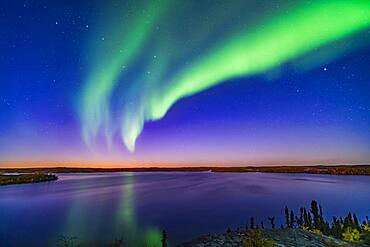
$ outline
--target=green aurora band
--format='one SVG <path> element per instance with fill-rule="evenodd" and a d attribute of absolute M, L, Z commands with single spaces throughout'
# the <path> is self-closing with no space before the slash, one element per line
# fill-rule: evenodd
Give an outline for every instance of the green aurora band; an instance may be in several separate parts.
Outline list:
<path fill-rule="evenodd" d="M 122 93 L 123 100 L 120 109 L 119 117 L 110 115 L 109 104 L 112 99 L 112 92 L 118 90 L 116 85 L 124 82 L 119 79 L 122 72 L 121 67 L 126 64 L 133 64 L 136 56 L 140 56 L 140 48 L 154 36 L 152 29 L 168 12 L 164 10 L 173 6 L 164 1 L 159 1 L 149 6 L 148 11 L 150 18 L 147 22 L 148 15 L 144 15 L 142 20 L 137 20 L 128 33 L 124 37 L 124 54 L 117 53 L 99 60 L 98 66 L 93 66 L 93 70 L 88 79 L 82 95 L 81 116 L 84 140 L 89 146 L 100 129 L 107 130 L 105 136 L 109 139 L 109 134 L 119 131 L 124 143 L 130 151 L 134 151 L 136 141 L 143 129 L 145 122 L 158 120 L 164 117 L 170 108 L 180 99 L 190 96 L 233 78 L 262 74 L 311 52 L 367 29 L 370 25 L 370 1 L 364 0 L 326 0 L 295 4 L 279 14 L 267 18 L 247 31 L 235 32 L 227 36 L 220 42 L 209 50 L 205 49 L 200 56 L 190 63 L 186 63 L 178 69 L 175 73 L 169 72 L 169 60 L 176 60 L 175 54 L 171 59 L 164 59 L 158 63 L 148 63 L 148 70 L 153 71 L 153 76 L 138 78 L 130 89 Z M 162 42 L 157 50 L 166 49 L 167 43 Z M 112 119 L 119 119 L 118 127 L 114 124 Z"/>

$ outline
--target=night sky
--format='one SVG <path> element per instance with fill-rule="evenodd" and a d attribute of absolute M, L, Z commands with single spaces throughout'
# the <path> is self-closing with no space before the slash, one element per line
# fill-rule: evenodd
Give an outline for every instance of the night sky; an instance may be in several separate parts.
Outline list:
<path fill-rule="evenodd" d="M 0 6 L 0 160 L 4 167 L 14 163 L 63 162 L 112 164 L 129 162 L 165 164 L 252 165 L 273 164 L 366 163 L 370 161 L 370 0 L 289 1 L 266 0 L 260 1 L 196 1 L 126 1 L 112 0 L 96 1 L 4 0 Z"/>

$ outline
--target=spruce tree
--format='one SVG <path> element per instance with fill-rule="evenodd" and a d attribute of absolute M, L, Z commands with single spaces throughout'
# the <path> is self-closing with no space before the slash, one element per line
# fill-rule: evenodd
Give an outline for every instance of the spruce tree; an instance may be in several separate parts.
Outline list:
<path fill-rule="evenodd" d="M 320 229 L 320 217 L 319 213 L 318 206 L 317 202 L 314 199 L 311 203 L 311 212 L 313 216 L 313 225 L 314 229 Z"/>
<path fill-rule="evenodd" d="M 308 213 L 306 209 L 306 208 L 303 209 L 304 213 L 304 225 L 306 228 L 310 226 Z"/>
<path fill-rule="evenodd" d="M 357 229 L 361 228 L 360 227 L 360 225 L 357 217 L 356 214 L 353 214 L 353 227 Z"/>
<path fill-rule="evenodd" d="M 307 215 L 308 213 L 308 227 L 311 228 L 312 228 L 312 218 L 310 213 L 308 211 Z"/>
<path fill-rule="evenodd" d="M 162 241 L 162 247 L 167 247 L 168 246 L 167 241 L 167 235 L 166 231 L 163 231 L 162 234 L 162 238 L 161 243 Z"/>
<path fill-rule="evenodd" d="M 274 216 L 272 217 L 268 217 L 269 222 L 270 220 L 271 228 L 274 229 L 275 229 L 275 225 L 274 220 L 275 222 L 275 217 Z"/>
<path fill-rule="evenodd" d="M 250 229 L 254 229 L 255 228 L 254 217 L 251 217 L 250 222 Z"/>
<path fill-rule="evenodd" d="M 289 228 L 290 224 L 289 219 L 289 211 L 287 205 L 285 208 L 285 223 L 287 228 Z"/>
<path fill-rule="evenodd" d="M 345 229 L 349 227 L 353 227 L 353 220 L 351 212 L 350 211 L 346 217 L 345 216 L 344 223 L 344 229 Z"/>
<path fill-rule="evenodd" d="M 290 219 L 289 226 L 290 228 L 294 228 L 295 219 L 293 210 L 291 210 L 290 213 Z"/>
<path fill-rule="evenodd" d="M 304 211 L 302 207 L 300 209 L 300 215 L 298 223 L 299 227 L 301 227 L 301 229 L 304 223 Z"/>

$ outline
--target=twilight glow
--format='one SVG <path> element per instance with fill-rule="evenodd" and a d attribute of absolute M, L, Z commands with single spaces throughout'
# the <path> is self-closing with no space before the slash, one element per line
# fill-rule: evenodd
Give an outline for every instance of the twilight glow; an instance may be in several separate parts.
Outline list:
<path fill-rule="evenodd" d="M 141 0 L 53 1 L 44 0 L 32 1 L 8 0 L 0 9 L 1 38 L 0 44 L 0 166 L 60 163 L 104 166 L 189 165 L 244 165 L 341 163 L 346 164 L 370 163 L 370 152 L 370 1 L 366 0 L 234 0 L 230 1 L 218 0 L 205 1 Z"/>

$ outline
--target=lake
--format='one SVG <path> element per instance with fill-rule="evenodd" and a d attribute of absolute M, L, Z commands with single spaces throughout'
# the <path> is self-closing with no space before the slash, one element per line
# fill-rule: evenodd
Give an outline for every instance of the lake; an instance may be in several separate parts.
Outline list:
<path fill-rule="evenodd" d="M 58 174 L 60 180 L 44 183 L 1 186 L 0 191 L 0 246 L 58 246 L 58 241 L 62 236 L 75 237 L 77 242 L 90 246 L 106 246 L 115 239 L 122 237 L 128 246 L 142 246 L 143 242 L 148 243 L 157 243 L 161 237 L 162 230 L 166 230 L 172 246 L 203 234 L 224 232 L 228 228 L 245 227 L 251 216 L 255 217 L 257 223 L 264 221 L 265 227 L 269 226 L 267 216 L 275 216 L 278 227 L 283 222 L 285 205 L 298 212 L 300 206 L 309 206 L 311 200 L 315 199 L 323 206 L 325 216 L 344 215 L 350 211 L 356 213 L 361 220 L 370 213 L 370 176 L 345 176 L 298 174 L 244 173 L 178 172 L 157 172 L 148 173 Z"/>

